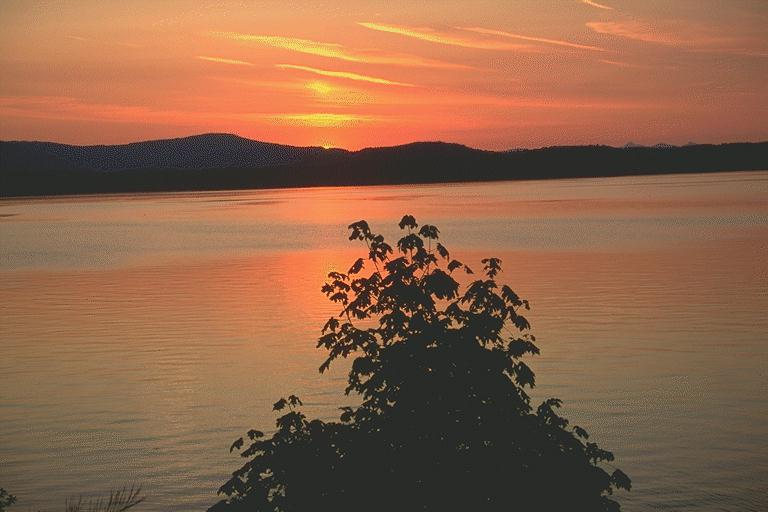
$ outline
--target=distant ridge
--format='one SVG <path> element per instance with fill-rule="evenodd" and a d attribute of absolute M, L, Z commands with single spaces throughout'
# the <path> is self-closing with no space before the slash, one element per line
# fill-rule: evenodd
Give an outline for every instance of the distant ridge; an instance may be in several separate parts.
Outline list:
<path fill-rule="evenodd" d="M 53 168 L 110 171 L 157 168 L 178 169 L 203 169 L 235 167 L 261 167 L 291 163 L 327 151 L 319 147 L 297 147 L 257 141 L 231 134 L 211 133 L 178 138 L 146 141 L 115 145 L 70 145 L 48 142 L 27 142 L 15 141 L 2 143 L 0 168 L 17 167 L 32 168 L 53 166 Z"/>
<path fill-rule="evenodd" d="M 354 151 L 292 146 L 256 141 L 234 135 L 213 133 L 180 138 L 115 145 L 76 146 L 49 142 L 0 141 L 0 197 L 101 193 L 356 185 L 565 178 L 768 169 L 768 142 L 675 146 L 664 144 L 646 147 L 630 143 L 622 148 L 603 146 L 562 146 L 528 150 L 522 149 L 500 152 L 479 150 L 458 144 L 439 142 L 418 142 L 392 147 L 375 147 Z"/>

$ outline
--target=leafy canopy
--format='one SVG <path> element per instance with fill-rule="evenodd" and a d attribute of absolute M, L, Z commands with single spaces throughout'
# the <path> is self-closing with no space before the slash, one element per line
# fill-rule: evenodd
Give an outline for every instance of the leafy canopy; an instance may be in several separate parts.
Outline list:
<path fill-rule="evenodd" d="M 321 291 L 341 310 L 324 325 L 317 345 L 329 353 L 319 370 L 323 373 L 337 358 L 353 358 L 345 392 L 359 396 L 360 406 L 343 407 L 339 422 L 312 421 L 300 412 L 301 402 L 295 395 L 277 402 L 273 408 L 283 413 L 271 438 L 254 429 L 232 445 L 247 461 L 218 491 L 226 497 L 209 511 L 386 511 L 399 510 L 446 511 L 556 510 L 617 511 L 620 505 L 609 497 L 616 488 L 630 489 L 630 480 L 621 470 L 605 471 L 614 455 L 588 440 L 588 433 L 558 414 L 561 401 L 552 397 L 534 408 L 527 391 L 535 385 L 535 375 L 522 358 L 540 353 L 523 312 L 531 307 L 508 286 L 497 282 L 503 263 L 497 258 L 482 259 L 483 275 L 472 281 L 473 270 L 452 257 L 439 241 L 438 227 L 418 224 L 414 217 L 406 214 L 398 224 L 404 234 L 393 248 L 363 220 L 350 225 L 350 239 L 364 242 L 368 253 L 354 262 L 346 273 L 331 272 Z"/>

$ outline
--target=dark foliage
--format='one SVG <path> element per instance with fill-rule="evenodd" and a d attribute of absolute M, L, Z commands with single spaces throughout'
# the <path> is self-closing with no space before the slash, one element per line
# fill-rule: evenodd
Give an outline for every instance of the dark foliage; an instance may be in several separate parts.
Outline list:
<path fill-rule="evenodd" d="M 16 497 L 10 494 L 4 489 L 0 487 L 0 512 L 4 511 L 16 502 Z"/>
<path fill-rule="evenodd" d="M 277 402 L 273 408 L 283 413 L 271 438 L 255 430 L 232 444 L 248 460 L 218 491 L 227 497 L 209 511 L 426 511 L 617 511 L 620 505 L 609 497 L 616 488 L 630 489 L 630 479 L 620 470 L 605 471 L 614 456 L 588 440 L 588 432 L 558 415 L 559 399 L 549 399 L 534 408 L 526 390 L 535 386 L 534 374 L 522 358 L 540 353 L 523 313 L 530 305 L 507 286 L 496 283 L 503 264 L 497 257 L 483 260 L 483 276 L 471 281 L 467 267 L 453 259 L 438 241 L 439 230 L 434 226 L 418 226 L 413 216 L 405 215 L 399 225 L 406 233 L 393 248 L 363 220 L 350 225 L 351 239 L 365 242 L 369 256 L 356 260 L 347 274 L 332 272 L 322 291 L 342 309 L 324 325 L 318 344 L 329 352 L 319 371 L 324 372 L 337 357 L 354 357 L 346 391 L 360 397 L 360 406 L 343 408 L 339 423 L 310 420 L 300 412 L 301 401 L 295 395 Z M 462 287 L 458 279 L 471 282 Z"/>
<path fill-rule="evenodd" d="M 85 499 L 81 496 L 76 499 L 68 499 L 65 503 L 65 512 L 124 512 L 140 504 L 145 501 L 145 497 L 141 492 L 141 487 L 124 487 L 118 490 L 111 490 L 107 496 Z"/>
<path fill-rule="evenodd" d="M 85 499 L 81 496 L 76 499 L 72 498 L 65 500 L 65 512 L 124 512 L 144 502 L 145 498 L 141 493 L 141 487 L 124 487 L 118 490 L 113 490 L 105 497 L 98 497 Z M 0 488 L 0 512 L 4 512 L 7 508 L 16 503 L 16 497 L 8 494 L 5 489 Z"/>

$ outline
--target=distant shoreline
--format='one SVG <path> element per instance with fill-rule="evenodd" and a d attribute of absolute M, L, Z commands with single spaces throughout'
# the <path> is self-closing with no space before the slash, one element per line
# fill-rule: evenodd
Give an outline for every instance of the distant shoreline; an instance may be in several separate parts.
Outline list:
<path fill-rule="evenodd" d="M 138 195 L 155 196 L 178 194 L 209 194 L 231 192 L 301 190 L 307 189 L 355 187 L 380 187 L 413 185 L 418 186 L 441 185 L 458 185 L 482 183 L 498 183 L 552 181 L 619 178 L 626 177 L 676 176 L 719 174 L 730 174 L 768 172 L 768 167 L 764 169 L 749 169 L 719 170 L 695 172 L 664 172 L 637 174 L 626 174 L 611 176 L 590 176 L 547 178 L 504 179 L 488 180 L 423 182 L 415 183 L 398 183 L 327 185 L 284 186 L 243 188 L 195 189 L 136 191 L 75 193 L 70 194 L 64 193 L 56 194 L 11 196 L 0 194 L 0 201 L 32 200 L 88 198 L 130 198 Z"/>
<path fill-rule="evenodd" d="M 274 145 L 227 135 L 215 134 L 116 146 L 77 146 L 32 142 L 0 142 L 0 197 L 11 198 L 75 195 L 184 192 L 350 186 L 423 184 L 539 180 L 768 170 L 768 142 L 674 147 L 644 147 L 574 146 L 500 152 L 485 151 L 448 143 L 418 143 L 386 148 L 372 148 L 354 152 Z"/>

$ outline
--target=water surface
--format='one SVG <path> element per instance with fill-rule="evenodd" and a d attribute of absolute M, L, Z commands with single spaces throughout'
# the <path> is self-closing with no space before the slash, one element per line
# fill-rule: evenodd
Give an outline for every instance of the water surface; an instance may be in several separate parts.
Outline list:
<path fill-rule="evenodd" d="M 250 428 L 271 429 L 275 418 L 270 405 L 278 398 L 295 392 L 305 400 L 307 413 L 330 419 L 343 403 L 344 365 L 322 376 L 316 372 L 324 354 L 314 348 L 320 327 L 335 310 L 318 291 L 328 270 L 347 268 L 363 251 L 347 239 L 346 225 L 363 217 L 387 236 L 397 236 L 396 223 L 405 212 L 438 226 L 452 255 L 479 270 L 481 257 L 498 256 L 504 261 L 503 279 L 532 303 L 531 321 L 543 352 L 532 365 L 537 372 L 536 399 L 557 395 L 566 402 L 566 414 L 617 456 L 617 464 L 633 478 L 634 491 L 618 495 L 626 510 L 755 511 L 768 509 L 768 206 L 768 172 L 473 184 L 280 190 L 7 200 L 0 203 L 0 485 L 18 496 L 20 509 L 61 510 L 67 495 L 101 492 L 131 482 L 142 483 L 149 498 L 141 511 L 201 510 L 216 501 L 215 491 L 241 462 L 227 451 L 231 441 Z"/>

